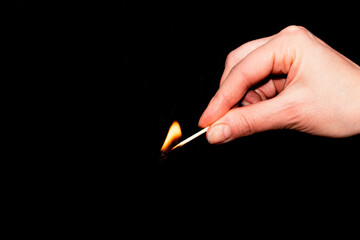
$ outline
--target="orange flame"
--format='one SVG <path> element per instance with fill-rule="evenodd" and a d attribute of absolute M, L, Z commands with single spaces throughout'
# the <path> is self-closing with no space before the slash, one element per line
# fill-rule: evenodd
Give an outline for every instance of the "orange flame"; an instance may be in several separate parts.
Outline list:
<path fill-rule="evenodd" d="M 170 149 L 170 148 L 176 140 L 178 140 L 182 135 L 180 126 L 178 122 L 176 121 L 174 121 L 170 127 L 169 131 L 167 135 L 163 145 L 161 149 L 161 152 L 165 152 Z"/>

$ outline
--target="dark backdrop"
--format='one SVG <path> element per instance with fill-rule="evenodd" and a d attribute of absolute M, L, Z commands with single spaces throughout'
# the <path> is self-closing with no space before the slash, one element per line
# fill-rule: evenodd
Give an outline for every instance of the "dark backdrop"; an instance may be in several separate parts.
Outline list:
<path fill-rule="evenodd" d="M 170 155 L 166 160 L 159 160 L 159 151 L 172 120 L 179 121 L 185 138 L 198 131 L 197 122 L 217 88 L 227 54 L 245 42 L 274 34 L 289 25 L 302 25 L 333 47 L 358 64 L 360 55 L 357 12 L 347 6 L 324 6 L 301 3 L 286 6 L 273 3 L 217 2 L 186 3 L 182 1 L 162 3 L 126 1 L 115 4 L 92 1 L 66 3 L 59 1 L 43 4 L 17 0 L 13 16 L 10 20 L 11 53 L 9 57 L 11 75 L 4 85 L 4 111 L 1 130 L 4 149 L 9 150 L 12 163 L 16 164 L 12 179 L 20 196 L 16 201 L 24 212 L 45 209 L 40 215 L 44 218 L 65 218 L 64 224 L 82 219 L 96 222 L 101 219 L 111 226 L 118 226 L 120 219 L 142 221 L 148 223 L 159 221 L 195 223 L 233 219 L 242 226 L 253 227 L 274 222 L 281 225 L 301 219 L 310 226 L 326 220 L 331 222 L 346 218 L 344 214 L 353 211 L 354 190 L 358 188 L 357 150 L 360 136 L 342 139 L 330 139 L 284 130 L 261 133 L 218 146 L 209 145 L 202 136 Z"/>

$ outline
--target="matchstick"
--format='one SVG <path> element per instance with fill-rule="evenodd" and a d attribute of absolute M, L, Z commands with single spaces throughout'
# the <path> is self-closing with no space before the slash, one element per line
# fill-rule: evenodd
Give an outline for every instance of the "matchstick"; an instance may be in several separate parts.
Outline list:
<path fill-rule="evenodd" d="M 207 131 L 209 127 L 206 127 L 195 134 L 184 140 L 172 148 L 171 151 L 175 149 L 176 148 L 180 147 L 189 142 L 198 137 Z"/>

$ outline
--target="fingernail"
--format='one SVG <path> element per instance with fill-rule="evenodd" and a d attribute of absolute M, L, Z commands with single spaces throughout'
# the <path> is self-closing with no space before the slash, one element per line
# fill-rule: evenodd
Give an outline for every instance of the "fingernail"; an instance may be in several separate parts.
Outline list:
<path fill-rule="evenodd" d="M 247 106 L 251 104 L 245 101 L 244 101 L 240 103 L 244 106 Z"/>
<path fill-rule="evenodd" d="M 208 138 L 209 143 L 213 144 L 217 144 L 227 142 L 231 137 L 231 130 L 229 126 L 225 124 L 218 124 L 218 125 L 211 127 L 210 131 L 208 133 Z"/>

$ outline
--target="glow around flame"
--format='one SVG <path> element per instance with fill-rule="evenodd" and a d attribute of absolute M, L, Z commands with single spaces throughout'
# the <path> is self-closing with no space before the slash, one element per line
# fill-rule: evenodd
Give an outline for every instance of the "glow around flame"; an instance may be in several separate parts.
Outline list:
<path fill-rule="evenodd" d="M 174 142 L 179 139 L 182 135 L 180 126 L 178 122 L 176 121 L 174 121 L 170 127 L 169 131 L 167 135 L 163 145 L 161 149 L 161 152 L 165 152 L 170 149 Z"/>

